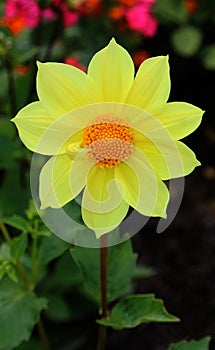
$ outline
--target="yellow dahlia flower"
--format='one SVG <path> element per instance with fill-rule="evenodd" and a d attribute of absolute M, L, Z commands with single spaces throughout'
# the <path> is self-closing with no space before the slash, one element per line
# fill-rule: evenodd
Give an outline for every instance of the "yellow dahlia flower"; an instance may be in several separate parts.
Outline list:
<path fill-rule="evenodd" d="M 97 238 L 118 226 L 125 217 L 130 206 L 143 215 L 166 217 L 166 209 L 169 199 L 169 192 L 163 180 L 180 177 L 190 173 L 200 164 L 191 150 L 183 143 L 178 140 L 193 132 L 200 124 L 203 111 L 191 104 L 180 102 L 167 103 L 170 91 L 170 83 L 168 57 L 164 56 L 150 58 L 143 62 L 134 79 L 134 64 L 127 51 L 112 39 L 109 45 L 94 55 L 89 65 L 87 74 L 72 66 L 59 63 L 38 63 L 37 90 L 39 101 L 30 104 L 21 110 L 13 120 L 18 129 L 20 137 L 25 146 L 34 152 L 51 156 L 41 170 L 39 192 L 41 203 L 41 209 L 62 207 L 82 192 L 82 216 L 86 225 L 95 231 Z"/>

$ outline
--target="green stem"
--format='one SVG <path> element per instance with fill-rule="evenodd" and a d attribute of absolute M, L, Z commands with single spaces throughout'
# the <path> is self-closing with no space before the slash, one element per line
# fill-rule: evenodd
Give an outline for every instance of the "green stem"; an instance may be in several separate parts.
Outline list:
<path fill-rule="evenodd" d="M 38 331 L 38 332 L 40 339 L 41 345 L 43 350 L 50 350 L 49 342 L 47 337 L 46 333 L 42 320 L 41 316 L 40 318 L 37 325 Z"/>
<path fill-rule="evenodd" d="M 12 240 L 8 231 L 6 227 L 2 221 L 0 221 L 0 229 L 4 238 L 6 242 L 10 245 L 10 244 Z"/>
<path fill-rule="evenodd" d="M 108 312 L 107 293 L 108 271 L 108 239 L 107 235 L 103 235 L 101 238 L 100 243 L 100 277 L 101 299 L 101 318 L 107 318 L 108 316 Z M 106 336 L 107 330 L 106 326 L 100 325 L 99 328 L 99 333 L 97 346 L 97 350 L 104 350 L 105 348 L 106 340 Z"/>
<path fill-rule="evenodd" d="M 25 272 L 25 270 L 22 264 L 18 259 L 16 262 L 16 267 L 20 274 L 27 288 L 27 289 L 31 289 L 32 291 L 31 284 L 29 282 L 29 281 Z"/>
<path fill-rule="evenodd" d="M 33 237 L 32 250 L 32 256 L 31 273 L 33 284 L 35 281 L 36 272 L 37 256 L 37 237 Z"/>

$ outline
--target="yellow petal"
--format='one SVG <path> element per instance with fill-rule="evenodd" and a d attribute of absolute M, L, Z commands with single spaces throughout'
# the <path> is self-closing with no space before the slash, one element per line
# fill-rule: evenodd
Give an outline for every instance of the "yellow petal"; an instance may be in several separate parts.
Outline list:
<path fill-rule="evenodd" d="M 118 226 L 126 215 L 128 210 L 128 206 L 123 199 L 123 192 L 121 191 L 119 186 L 114 179 L 114 169 L 98 167 L 96 164 L 90 170 L 87 177 L 87 184 L 84 191 L 82 201 L 82 216 L 84 221 L 87 226 L 94 230 L 97 238 L 106 233 L 111 231 Z"/>
<path fill-rule="evenodd" d="M 120 188 L 119 184 L 116 184 L 116 180 L 114 178 L 114 168 L 104 168 L 94 165 L 90 170 L 87 177 L 87 183 L 86 187 L 82 201 L 82 206 L 89 211 L 102 213 L 109 212 L 118 207 L 121 202 L 123 198 L 123 192 Z"/>
<path fill-rule="evenodd" d="M 171 102 L 173 103 L 168 103 L 163 106 L 159 111 L 154 113 L 155 116 L 167 129 L 174 139 L 179 139 L 184 137 L 188 135 L 194 131 L 198 127 L 201 122 L 202 116 L 204 112 L 199 108 L 191 104 L 186 103 L 182 102 Z"/>
<path fill-rule="evenodd" d="M 153 112 L 153 109 L 157 106 L 161 105 L 166 102 L 169 96 L 170 90 L 170 83 L 169 70 L 168 57 L 164 56 L 159 56 L 157 57 L 149 58 L 142 63 L 138 71 L 131 89 L 126 99 L 126 103 L 139 107 L 149 112 Z"/>
<path fill-rule="evenodd" d="M 115 169 L 115 174 L 116 178 L 120 181 L 124 188 L 124 198 L 127 203 L 134 208 L 139 212 L 144 215 L 149 216 L 155 216 L 166 217 L 166 209 L 169 199 L 169 193 L 166 187 L 162 181 L 157 177 L 153 169 L 150 165 L 146 158 L 140 151 L 136 150 L 125 163 L 120 163 Z"/>
<path fill-rule="evenodd" d="M 94 55 L 89 65 L 88 70 L 88 74 L 94 81 L 99 90 L 103 93 L 103 101 L 118 102 L 124 102 L 127 94 L 133 82 L 134 74 L 134 67 L 133 62 L 130 56 L 126 50 L 122 47 L 116 43 L 113 38 L 108 45 L 103 49 Z"/>
<path fill-rule="evenodd" d="M 39 98 L 43 105 L 50 115 L 58 117 L 65 114 L 74 109 L 86 104 L 90 103 L 88 97 L 88 91 L 92 90 L 90 80 L 84 72 L 72 66 L 64 64 L 50 62 L 52 63 L 38 63 L 37 87 L 37 91 Z"/>
<path fill-rule="evenodd" d="M 86 209 L 82 206 L 82 217 L 85 224 L 94 231 L 97 238 L 99 238 L 104 234 L 110 232 L 119 226 L 119 225 L 125 217 L 128 211 L 129 206 L 128 205 L 124 200 L 122 200 L 118 207 L 108 212 L 99 213 L 91 211 Z M 85 193 L 85 189 L 84 192 L 83 197 L 84 199 Z"/>
<path fill-rule="evenodd" d="M 183 166 L 184 172 L 181 176 L 185 176 L 191 173 L 195 168 L 196 167 L 201 165 L 201 163 L 197 160 L 194 152 L 187 146 L 183 143 L 179 141 L 176 141 L 176 144 L 178 148 L 181 158 Z"/>
<path fill-rule="evenodd" d="M 155 139 L 157 138 L 148 139 L 143 135 L 136 133 L 134 143 L 136 147 L 142 151 L 153 168 L 156 174 L 163 180 L 168 180 L 168 179 L 181 177 L 189 174 L 193 171 L 195 167 L 199 166 L 200 164 L 192 150 L 185 145 L 181 142 L 173 140 L 169 137 Z"/>
<path fill-rule="evenodd" d="M 52 155 L 52 146 L 55 141 L 55 137 L 51 137 L 51 132 L 48 139 L 47 137 L 46 143 L 40 144 L 40 141 L 45 132 L 55 120 L 52 116 L 50 116 L 42 106 L 41 102 L 34 102 L 21 109 L 18 113 L 12 120 L 18 128 L 20 138 L 27 148 L 28 148 L 32 151 L 43 154 L 48 155 Z"/>
<path fill-rule="evenodd" d="M 85 185 L 86 183 L 87 174 L 92 164 L 89 160 L 80 154 L 73 160 L 72 160 L 65 154 L 57 156 L 50 158 L 47 162 L 43 167 L 40 174 L 39 194 L 41 202 L 41 209 L 44 209 L 48 207 L 59 208 L 65 205 L 79 194 Z"/>
<path fill-rule="evenodd" d="M 183 168 L 179 152 L 177 147 L 174 141 L 171 142 L 171 139 L 165 139 L 161 142 L 154 140 L 147 139 L 144 135 L 136 133 L 135 137 L 135 141 L 134 143 L 136 147 L 142 151 L 153 168 L 155 172 L 161 179 L 166 180 L 172 178 L 178 177 L 178 174 L 183 174 Z M 177 171 L 179 167 L 180 171 Z"/>

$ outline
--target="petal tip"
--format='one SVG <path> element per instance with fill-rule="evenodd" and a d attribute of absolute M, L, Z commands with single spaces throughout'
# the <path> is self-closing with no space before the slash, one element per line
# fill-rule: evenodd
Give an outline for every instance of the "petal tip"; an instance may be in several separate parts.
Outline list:
<path fill-rule="evenodd" d="M 39 70 L 40 69 L 41 69 L 44 63 L 41 62 L 37 60 L 36 63 L 36 64 Z"/>
<path fill-rule="evenodd" d="M 166 219 L 167 219 L 167 215 L 166 210 L 163 214 L 162 212 L 161 218 Z"/>
<path fill-rule="evenodd" d="M 110 40 L 110 44 L 112 44 L 116 45 L 117 44 L 115 38 L 114 37 Z"/>
<path fill-rule="evenodd" d="M 41 202 L 40 208 L 39 206 L 39 210 L 45 210 L 47 207 L 43 204 Z"/>
<path fill-rule="evenodd" d="M 98 229 L 99 230 L 94 229 L 94 232 L 97 239 L 99 239 L 104 235 L 108 233 L 109 232 L 104 232 L 104 230 Z"/>

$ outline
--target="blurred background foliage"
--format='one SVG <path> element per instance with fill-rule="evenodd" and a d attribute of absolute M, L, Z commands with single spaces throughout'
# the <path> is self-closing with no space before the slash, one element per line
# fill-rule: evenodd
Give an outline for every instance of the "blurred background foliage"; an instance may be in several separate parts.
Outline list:
<path fill-rule="evenodd" d="M 86 348 L 88 339 L 96 339 L 96 330 L 92 316 L 96 320 L 98 303 L 95 297 L 95 285 L 91 286 L 91 296 L 83 286 L 83 278 L 75 262 L 78 256 L 88 263 L 86 256 L 76 248 L 72 251 L 67 244 L 51 234 L 38 217 L 31 199 L 29 175 L 32 154 L 22 144 L 10 119 L 14 117 L 20 108 L 37 99 L 36 90 L 36 61 L 54 61 L 67 63 L 86 71 L 88 63 L 95 52 L 105 46 L 112 37 L 129 51 L 137 69 L 142 61 L 151 56 L 169 54 L 173 89 L 170 98 L 187 101 L 207 110 L 207 125 L 203 123 L 203 130 L 188 139 L 200 159 L 204 161 L 202 177 L 210 185 L 197 193 L 211 197 L 209 201 L 210 210 L 206 211 L 208 223 L 213 226 L 215 201 L 210 189 L 215 176 L 211 146 L 215 145 L 212 89 L 214 85 L 212 81 L 215 69 L 215 0 L 51 0 L 7 0 L 0 3 L 0 222 L 4 223 L 10 232 L 13 241 L 1 239 L 0 260 L 0 307 L 2 300 L 11 303 L 10 314 L 19 319 L 20 308 L 29 307 L 26 319 L 21 321 L 11 342 L 21 350 L 41 350 L 35 330 L 29 344 L 21 341 L 30 337 L 34 325 L 41 310 L 45 309 L 45 318 L 51 337 L 51 343 L 63 350 Z M 140 265 L 129 272 L 132 283 L 128 283 L 127 290 L 120 290 L 121 295 L 134 291 L 136 280 L 156 275 L 154 269 Z M 23 282 L 18 283 L 22 274 L 16 265 L 19 259 L 29 275 L 28 287 L 22 295 Z M 0 319 L 0 340 L 12 327 L 4 319 Z M 126 256 L 133 257 L 129 243 L 121 247 L 126 264 Z M 208 337 L 200 348 L 207 350 Z M 14 302 L 19 294 L 23 296 L 18 304 Z M 171 347 L 171 349 L 187 349 L 184 342 L 182 347 Z M 36 266 L 34 252 L 35 244 L 37 244 Z M 13 349 L 12 345 L 7 344 L 2 349 Z M 94 349 L 96 345 L 92 342 L 87 349 Z M 193 349 L 200 349 L 199 344 L 192 344 Z M 122 285 L 128 277 L 124 271 Z M 83 333 L 83 319 L 87 326 Z M 62 345 L 67 338 L 69 345 Z M 28 290 L 34 290 L 36 294 L 32 295 Z M 159 345 L 154 345 L 154 349 L 160 349 Z M 195 192 L 197 187 L 191 185 Z M 164 342 L 169 343 L 168 336 Z M 73 338 L 72 345 L 68 339 Z M 10 290 L 10 294 L 3 292 Z M 114 279 L 113 285 L 117 283 Z"/>

